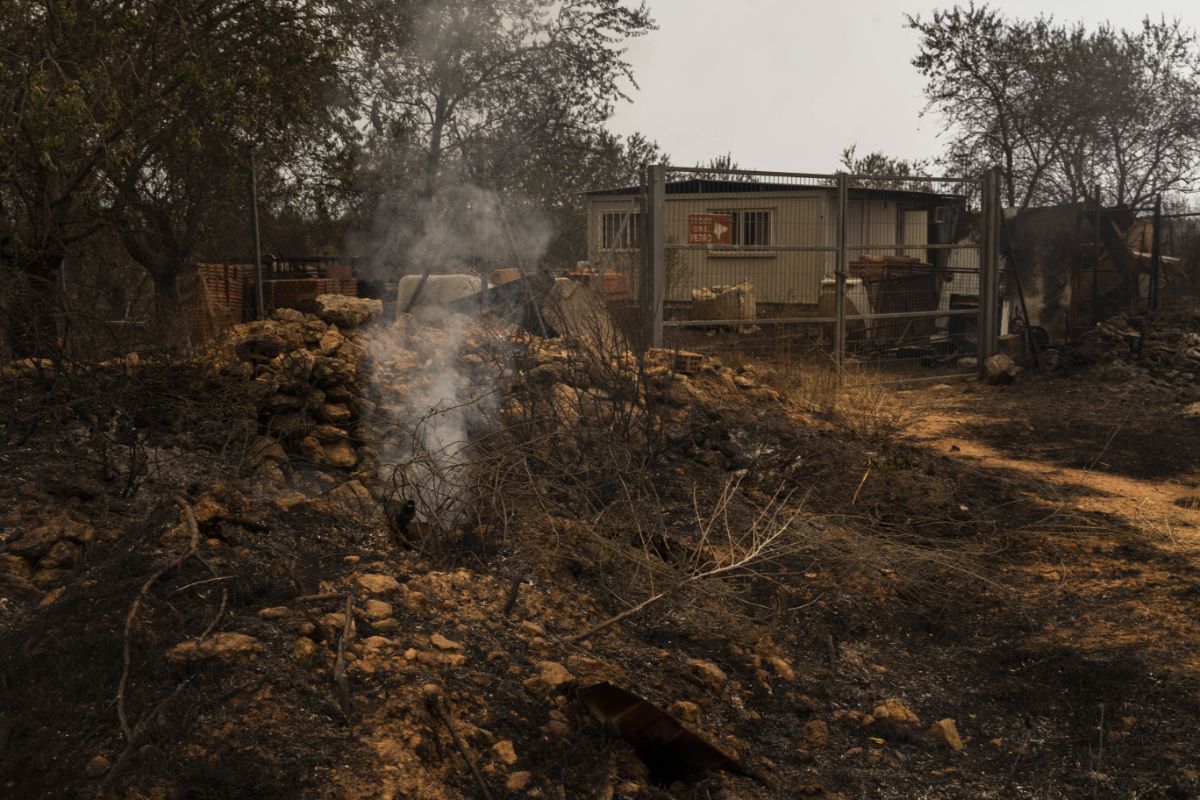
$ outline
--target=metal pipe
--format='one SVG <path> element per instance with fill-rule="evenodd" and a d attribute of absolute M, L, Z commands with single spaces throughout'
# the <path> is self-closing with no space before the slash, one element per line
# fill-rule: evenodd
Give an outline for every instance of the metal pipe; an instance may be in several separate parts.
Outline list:
<path fill-rule="evenodd" d="M 836 234 L 835 291 L 835 320 L 834 353 L 839 386 L 843 381 L 846 344 L 846 314 L 845 303 L 846 283 L 848 264 L 847 258 L 848 204 L 848 188 L 849 180 L 846 174 L 837 175 L 837 195 L 838 205 Z"/>
<path fill-rule="evenodd" d="M 1099 323 L 1099 284 L 1100 250 L 1102 242 L 1101 231 L 1102 224 L 1100 187 L 1097 183 L 1094 189 L 1095 207 L 1093 259 L 1092 272 L 1092 320 L 1093 326 Z"/>
<path fill-rule="evenodd" d="M 665 188 L 666 167 L 662 165 L 649 165 L 647 169 L 647 236 L 643 244 L 646 254 L 640 290 L 643 310 L 643 347 L 661 347 L 663 340 L 663 306 L 665 298 L 666 243 Z"/>
<path fill-rule="evenodd" d="M 1162 224 L 1161 203 L 1161 195 L 1157 195 L 1155 199 L 1153 218 L 1153 226 L 1151 250 L 1151 272 L 1149 292 L 1149 303 L 1152 311 L 1158 311 L 1158 294 L 1161 263 L 1161 228 Z"/>
<path fill-rule="evenodd" d="M 256 287 L 256 318 L 261 321 L 265 315 L 264 292 L 264 278 L 262 268 L 258 207 L 255 151 L 252 147 L 250 155 L 251 181 L 251 215 Z"/>

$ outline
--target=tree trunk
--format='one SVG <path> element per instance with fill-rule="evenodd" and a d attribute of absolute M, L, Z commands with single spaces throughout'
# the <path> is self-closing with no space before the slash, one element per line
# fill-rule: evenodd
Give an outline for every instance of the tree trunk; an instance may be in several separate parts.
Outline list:
<path fill-rule="evenodd" d="M 3 333 L 7 350 L 13 359 L 36 358 L 54 358 L 62 354 L 58 318 L 61 307 L 58 284 L 63 258 L 62 253 L 41 254 L 30 262 L 23 271 L 17 271 L 9 304 L 0 311 L 3 317 Z"/>
<path fill-rule="evenodd" d="M 154 282 L 156 327 L 163 343 L 173 350 L 185 350 L 191 345 L 190 320 L 179 295 L 178 278 L 180 271 L 177 264 L 159 264 L 151 273 Z"/>

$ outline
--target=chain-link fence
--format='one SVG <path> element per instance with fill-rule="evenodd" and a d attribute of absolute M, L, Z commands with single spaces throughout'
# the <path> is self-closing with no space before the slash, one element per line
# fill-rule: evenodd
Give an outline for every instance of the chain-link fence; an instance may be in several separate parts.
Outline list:
<path fill-rule="evenodd" d="M 591 266 L 611 305 L 624 303 L 639 320 L 643 344 L 704 352 L 725 350 L 833 367 L 849 382 L 939 378 L 978 371 L 983 356 L 994 351 L 998 322 L 995 181 L 922 177 L 885 177 L 651 167 L 642 186 L 590 192 L 587 199 Z"/>

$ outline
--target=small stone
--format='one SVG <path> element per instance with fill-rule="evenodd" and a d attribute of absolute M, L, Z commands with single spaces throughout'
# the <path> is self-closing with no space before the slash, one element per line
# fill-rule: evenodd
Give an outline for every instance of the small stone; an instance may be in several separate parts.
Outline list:
<path fill-rule="evenodd" d="M 927 736 L 936 741 L 943 743 L 956 753 L 962 751 L 964 745 L 955 725 L 952 719 L 946 718 L 934 723 L 927 731 Z"/>
<path fill-rule="evenodd" d="M 60 586 L 47 593 L 38 603 L 38 608 L 41 609 L 47 608 L 57 602 L 62 597 L 65 592 L 65 587 Z"/>
<path fill-rule="evenodd" d="M 571 683 L 574 679 L 573 675 L 560 663 L 551 661 L 540 661 L 535 665 L 539 672 L 537 678 L 544 687 L 552 691 L 556 690 L 565 685 Z"/>
<path fill-rule="evenodd" d="M 293 648 L 293 656 L 298 660 L 302 662 L 306 662 L 312 659 L 316 655 L 317 647 L 315 643 L 310 639 L 306 637 L 298 637 L 294 643 Z"/>
<path fill-rule="evenodd" d="M 509 775 L 505 785 L 506 789 L 512 791 L 523 791 L 528 787 L 532 779 L 532 773 L 528 771 L 516 771 Z"/>
<path fill-rule="evenodd" d="M 249 635 L 232 632 L 221 632 L 202 641 L 190 640 L 178 644 L 167 651 L 167 658 L 172 661 L 180 662 L 211 658 L 225 660 L 239 656 L 247 656 L 261 649 L 257 639 Z"/>
<path fill-rule="evenodd" d="M 828 743 L 829 736 L 828 725 L 823 721 L 818 719 L 808 720 L 804 727 L 804 741 L 809 748 L 814 748 L 823 746 Z"/>
<path fill-rule="evenodd" d="M 518 759 L 512 741 L 507 739 L 494 743 L 492 750 L 498 760 L 504 764 L 510 766 L 516 763 Z"/>
<path fill-rule="evenodd" d="M 540 625 L 534 622 L 527 620 L 520 622 L 519 629 L 523 632 L 535 636 L 543 636 L 545 632 L 544 628 Z"/>
<path fill-rule="evenodd" d="M 696 703 L 684 700 L 679 700 L 671 704 L 667 710 L 669 714 L 684 722 L 693 723 L 698 721 L 700 711 L 699 707 Z"/>
<path fill-rule="evenodd" d="M 23 558 L 14 554 L 4 554 L 0 556 L 0 574 L 4 574 L 21 581 L 29 581 L 33 578 L 34 571 L 27 561 Z"/>
<path fill-rule="evenodd" d="M 890 698 L 883 701 L 875 707 L 870 716 L 864 720 L 864 724 L 877 721 L 888 720 L 896 723 L 918 725 L 922 724 L 920 718 L 899 700 L 894 698 Z"/>
<path fill-rule="evenodd" d="M 786 680 L 793 680 L 796 676 L 795 671 L 785 659 L 775 656 L 771 656 L 767 660 L 770 664 L 777 675 Z"/>
<path fill-rule="evenodd" d="M 435 633 L 430 636 L 430 641 L 433 646 L 443 651 L 454 650 L 463 650 L 463 645 L 447 638 L 438 633 Z"/>
<path fill-rule="evenodd" d="M 268 607 L 259 610 L 259 616 L 264 619 L 281 619 L 286 617 L 291 610 L 285 606 L 279 606 L 277 607 Z"/>
<path fill-rule="evenodd" d="M 394 577 L 380 574 L 365 574 L 357 576 L 357 580 L 360 585 L 369 592 L 375 594 L 398 591 L 400 589 L 400 585 Z"/>
<path fill-rule="evenodd" d="M 381 620 L 392 616 L 393 611 L 393 605 L 376 599 L 368 599 L 363 605 L 363 612 L 367 619 L 374 621 Z"/>
<path fill-rule="evenodd" d="M 723 688 L 727 681 L 727 676 L 719 667 L 710 661 L 699 659 L 691 659 L 687 662 L 694 674 L 704 683 L 714 690 L 718 691 Z"/>
<path fill-rule="evenodd" d="M 422 686 L 422 691 L 423 695 L 430 698 L 439 696 L 441 693 L 441 687 L 434 683 L 427 683 Z"/>
<path fill-rule="evenodd" d="M 107 774 L 110 768 L 110 762 L 104 755 L 97 755 L 89 760 L 85 768 L 85 772 L 88 777 L 94 779 L 99 778 Z"/>

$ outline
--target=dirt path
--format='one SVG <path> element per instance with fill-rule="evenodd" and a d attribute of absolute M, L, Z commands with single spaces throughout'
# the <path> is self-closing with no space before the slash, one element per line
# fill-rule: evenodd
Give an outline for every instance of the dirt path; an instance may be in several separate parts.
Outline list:
<path fill-rule="evenodd" d="M 1020 536 L 1026 552 L 1005 566 L 1005 577 L 1047 615 L 1037 640 L 1085 652 L 1102 653 L 1125 647 L 1139 651 L 1153 673 L 1191 678 L 1200 677 L 1200 505 L 1189 507 L 1189 500 L 1200 494 L 1200 423 L 1180 418 L 1172 404 L 1138 404 L 1129 398 L 1080 389 L 1064 379 L 1042 379 L 1006 389 L 974 386 L 922 390 L 915 394 L 922 410 L 908 434 L 911 441 L 972 462 L 992 472 L 1017 476 L 1038 500 L 1062 511 Z M 1081 511 L 1088 524 L 1076 522 Z"/>

